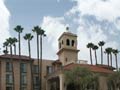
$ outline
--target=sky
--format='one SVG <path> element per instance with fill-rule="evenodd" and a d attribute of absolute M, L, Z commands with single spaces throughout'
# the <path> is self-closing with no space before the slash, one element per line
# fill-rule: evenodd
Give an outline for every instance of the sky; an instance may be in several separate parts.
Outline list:
<path fill-rule="evenodd" d="M 11 36 L 13 37 L 17 37 L 17 33 L 12 29 L 17 25 L 22 25 L 23 28 L 24 26 L 24 30 L 22 34 L 22 37 L 27 33 L 31 32 L 34 36 L 36 35 L 32 32 L 33 27 L 37 25 L 41 26 L 46 32 L 47 36 L 43 40 L 43 58 L 48 59 L 56 60 L 58 58 L 56 54 L 58 50 L 58 39 L 60 35 L 64 32 L 66 27 L 69 26 L 70 30 L 70 32 L 74 33 L 78 35 L 78 48 L 80 51 L 78 56 L 79 60 L 87 60 L 89 64 L 90 63 L 89 56 L 89 50 L 90 49 L 86 48 L 87 43 L 92 42 L 95 44 L 99 44 L 97 43 L 102 40 L 106 42 L 104 48 L 109 47 L 115 48 L 120 50 L 120 4 L 119 6 L 120 0 L 0 0 L 0 36 L 2 36 L 0 39 L 0 45 L 2 49 L 2 44 L 5 39 Z M 32 57 L 36 57 L 36 37 L 34 37 L 34 38 L 31 43 L 32 48 Z M 22 54 L 24 55 L 28 55 L 28 50 L 26 50 L 27 46 L 27 42 L 22 38 Z M 99 63 L 100 61 L 100 48 L 97 52 Z M 104 63 L 106 63 L 106 55 L 104 55 Z M 120 60 L 120 55 L 118 57 Z M 93 56 L 93 60 L 95 61 L 94 58 Z M 113 60 L 114 64 L 116 63 Z M 93 55 L 94 57 L 94 53 L 93 51 Z M 2 50 L 1 53 L 2 55 Z"/>

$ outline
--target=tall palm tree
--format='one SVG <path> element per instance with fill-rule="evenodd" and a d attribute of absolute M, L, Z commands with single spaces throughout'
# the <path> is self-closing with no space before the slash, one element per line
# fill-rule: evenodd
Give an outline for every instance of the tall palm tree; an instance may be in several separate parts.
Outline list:
<path fill-rule="evenodd" d="M 96 66 L 98 64 L 97 61 L 97 56 L 96 51 L 99 47 L 96 45 L 94 45 L 92 49 L 94 50 L 95 54 Z"/>
<path fill-rule="evenodd" d="M 21 25 L 17 25 L 14 29 L 18 34 L 18 38 L 19 46 L 19 56 L 21 56 L 21 41 L 20 36 L 21 38 L 21 33 L 22 33 L 24 28 L 21 27 Z"/>
<path fill-rule="evenodd" d="M 112 53 L 113 49 L 111 47 L 109 48 L 108 48 L 110 53 L 110 57 L 111 67 L 112 65 Z"/>
<path fill-rule="evenodd" d="M 36 33 L 37 41 L 37 54 L 38 66 L 38 77 L 39 81 L 38 79 L 38 85 L 41 83 L 40 82 L 40 75 L 39 77 L 40 73 L 39 66 L 40 68 L 39 63 L 39 35 L 40 27 L 38 26 L 36 26 L 31 30 Z M 39 87 L 39 89 L 38 90 L 41 88 L 38 86 Z"/>
<path fill-rule="evenodd" d="M 14 44 L 13 42 L 14 49 L 14 53 L 16 56 L 16 43 L 18 42 L 17 38 L 14 37 L 13 40 Z"/>
<path fill-rule="evenodd" d="M 47 35 L 45 33 L 45 32 L 41 27 L 40 30 L 40 34 L 39 32 L 40 36 L 40 90 L 42 90 L 42 37 Z"/>
<path fill-rule="evenodd" d="M 33 78 L 33 74 L 32 70 L 33 72 L 32 66 L 31 53 L 31 47 L 30 42 L 33 38 L 33 35 L 31 33 L 27 33 L 26 35 L 25 33 L 24 39 L 28 41 L 28 46 L 29 58 L 31 61 L 30 65 L 31 69 L 31 90 L 34 90 Z"/>
<path fill-rule="evenodd" d="M 3 51 L 8 52 L 8 44 L 9 44 L 6 40 L 3 44 L 3 47 L 7 48 Z M 5 54 L 7 54 L 6 52 Z"/>
<path fill-rule="evenodd" d="M 41 27 L 37 26 L 34 27 L 34 29 L 31 31 L 36 32 L 37 35 L 37 57 L 38 57 L 38 68 L 40 67 L 40 72 L 38 73 L 38 77 L 39 77 L 39 83 L 40 83 L 40 87 L 39 87 L 39 90 L 42 90 L 42 38 L 43 36 L 46 36 L 45 31 L 43 29 L 41 29 Z M 39 36 L 40 36 L 40 63 L 39 63 Z M 38 69 L 39 70 L 39 69 Z M 40 75 L 40 76 L 39 76 Z"/>
<path fill-rule="evenodd" d="M 117 54 L 119 53 L 118 49 L 113 49 L 113 53 L 115 56 L 116 66 L 116 70 L 118 70 L 118 65 Z"/>
<path fill-rule="evenodd" d="M 110 52 L 111 52 L 109 48 L 107 48 L 106 47 L 105 52 L 107 55 L 108 67 L 109 65 L 109 58 Z"/>
<path fill-rule="evenodd" d="M 104 41 L 100 41 L 98 44 L 101 48 L 101 64 L 103 64 L 103 47 L 105 43 Z"/>
<path fill-rule="evenodd" d="M 92 43 L 88 43 L 87 46 L 88 49 L 89 47 L 90 51 L 90 55 L 91 65 L 93 65 L 92 58 L 92 53 L 91 49 L 93 48 L 94 44 Z"/>
<path fill-rule="evenodd" d="M 13 42 L 14 44 L 13 37 L 12 39 L 11 37 L 7 39 L 8 44 L 10 47 L 10 52 L 12 65 L 12 72 L 13 84 L 13 90 L 15 90 L 15 86 L 14 77 L 14 68 L 12 56 L 12 48 Z"/>

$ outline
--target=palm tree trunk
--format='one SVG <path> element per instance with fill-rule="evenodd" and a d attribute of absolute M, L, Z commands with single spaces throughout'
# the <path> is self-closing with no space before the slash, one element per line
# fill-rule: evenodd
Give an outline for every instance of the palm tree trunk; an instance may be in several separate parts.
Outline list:
<path fill-rule="evenodd" d="M 8 47 L 6 45 L 6 50 L 8 53 Z M 5 54 L 7 54 L 6 52 Z"/>
<path fill-rule="evenodd" d="M 38 65 L 38 80 L 39 78 L 38 83 L 38 90 L 40 90 L 40 84 L 39 86 L 40 82 L 40 72 L 39 67 L 40 69 L 39 57 L 39 35 L 37 33 L 37 53 Z"/>
<path fill-rule="evenodd" d="M 108 67 L 109 65 L 109 54 L 107 54 L 107 55 Z"/>
<path fill-rule="evenodd" d="M 112 65 L 112 54 L 110 54 L 110 55 L 111 67 Z"/>
<path fill-rule="evenodd" d="M 92 60 L 92 56 L 91 47 L 90 50 L 90 55 L 91 65 L 93 65 Z"/>
<path fill-rule="evenodd" d="M 101 63 L 103 66 L 103 50 L 101 45 Z"/>
<path fill-rule="evenodd" d="M 12 56 L 12 45 L 10 45 L 10 52 L 12 64 L 12 73 L 13 85 L 13 90 L 15 90 L 14 77 L 14 68 Z"/>
<path fill-rule="evenodd" d="M 20 45 L 21 42 L 20 37 L 20 33 L 18 34 L 19 42 L 19 58 L 21 55 L 21 43 Z"/>
<path fill-rule="evenodd" d="M 42 34 L 40 37 L 40 90 L 42 90 Z"/>
<path fill-rule="evenodd" d="M 28 39 L 28 43 L 29 55 L 29 59 L 31 62 L 30 62 L 31 74 L 31 90 L 34 90 L 33 77 L 33 71 L 32 64 L 31 53 L 31 47 L 30 49 L 31 45 L 30 47 L 30 41 Z"/>
<path fill-rule="evenodd" d="M 115 54 L 116 65 L 116 69 L 118 72 L 118 65 L 117 54 Z"/>
<path fill-rule="evenodd" d="M 96 64 L 97 66 L 97 58 L 96 49 L 95 51 L 95 56 Z"/>
<path fill-rule="evenodd" d="M 14 45 L 14 53 L 16 56 L 16 45 Z"/>

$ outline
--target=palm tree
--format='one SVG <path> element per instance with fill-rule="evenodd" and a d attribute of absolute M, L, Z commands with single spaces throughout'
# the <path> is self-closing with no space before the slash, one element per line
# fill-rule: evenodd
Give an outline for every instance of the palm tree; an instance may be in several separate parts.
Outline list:
<path fill-rule="evenodd" d="M 32 66 L 31 53 L 31 47 L 30 42 L 33 38 L 33 34 L 32 36 L 31 33 L 27 33 L 24 37 L 24 39 L 28 41 L 28 48 L 29 54 L 29 58 L 31 61 L 30 65 L 31 69 L 31 90 L 34 90 L 33 78 L 33 74 L 32 70 L 33 72 Z"/>
<path fill-rule="evenodd" d="M 9 53 L 8 52 L 7 50 L 3 50 L 3 52 L 5 55 Z"/>
<path fill-rule="evenodd" d="M 95 54 L 96 66 L 97 64 L 97 56 L 96 51 L 98 48 L 97 44 L 96 46 L 95 44 L 92 49 L 94 50 Z"/>
<path fill-rule="evenodd" d="M 40 73 L 39 66 L 40 68 L 39 63 L 39 35 L 40 27 L 38 26 L 36 26 L 31 30 L 36 33 L 37 39 L 37 54 L 38 66 L 38 77 L 39 81 L 38 79 L 38 85 L 40 84 L 40 76 L 39 78 Z M 38 87 L 39 87 L 38 90 L 40 89 L 39 85 Z"/>
<path fill-rule="evenodd" d="M 40 75 L 39 80 L 41 81 L 39 82 L 40 83 L 40 87 L 39 88 L 40 90 L 42 90 L 42 38 L 43 36 L 46 36 L 45 31 L 43 29 L 41 29 L 41 27 L 37 26 L 34 27 L 34 29 L 31 31 L 36 32 L 37 35 L 37 57 L 38 57 L 38 69 L 40 67 L 40 72 L 37 74 Z M 40 49 L 41 51 L 40 51 L 40 65 L 39 65 L 39 36 L 40 36 Z M 39 70 L 39 69 L 38 70 Z"/>
<path fill-rule="evenodd" d="M 10 52 L 12 65 L 12 72 L 13 84 L 13 90 L 15 90 L 15 89 L 14 76 L 14 69 L 12 56 L 12 48 L 13 42 L 14 44 L 13 37 L 12 39 L 11 37 L 7 39 L 8 44 L 10 47 Z"/>
<path fill-rule="evenodd" d="M 112 65 L 112 51 L 114 50 L 110 47 L 111 48 L 108 48 L 110 52 L 110 57 L 111 67 Z"/>
<path fill-rule="evenodd" d="M 6 52 L 8 52 L 8 42 L 6 40 L 3 44 L 3 48 L 4 47 L 7 49 L 3 51 L 5 51 L 5 55 L 6 54 L 8 54 Z"/>
<path fill-rule="evenodd" d="M 91 65 L 93 65 L 92 60 L 92 53 L 91 49 L 93 48 L 94 44 L 92 43 L 88 43 L 87 46 L 87 48 L 90 48 L 90 55 Z"/>
<path fill-rule="evenodd" d="M 19 25 L 17 25 L 14 29 L 17 33 L 18 31 L 18 36 L 19 48 L 19 58 L 21 55 L 21 38 L 20 40 L 21 34 L 22 32 L 24 28 L 23 28 Z"/>
<path fill-rule="evenodd" d="M 119 53 L 118 49 L 113 49 L 113 54 L 115 55 L 116 65 L 116 70 L 118 70 L 118 65 L 117 54 Z"/>
<path fill-rule="evenodd" d="M 111 52 L 109 48 L 107 48 L 106 47 L 105 52 L 107 55 L 108 67 L 109 65 L 109 58 L 110 52 Z"/>
<path fill-rule="evenodd" d="M 104 41 L 100 41 L 98 44 L 101 48 L 101 64 L 103 64 L 103 47 L 105 43 Z"/>
<path fill-rule="evenodd" d="M 14 49 L 14 53 L 16 56 L 16 43 L 18 42 L 17 38 L 14 37 L 13 40 L 14 44 L 13 42 Z"/>

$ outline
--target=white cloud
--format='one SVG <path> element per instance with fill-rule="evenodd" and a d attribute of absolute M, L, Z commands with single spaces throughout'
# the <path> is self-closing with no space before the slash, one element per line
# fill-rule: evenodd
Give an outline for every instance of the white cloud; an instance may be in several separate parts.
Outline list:
<path fill-rule="evenodd" d="M 58 47 L 58 39 L 60 35 L 64 32 L 66 28 L 66 24 L 64 24 L 64 18 L 60 17 L 55 18 L 57 17 L 52 17 L 48 16 L 43 18 L 43 22 L 42 22 L 41 26 L 46 32 L 48 38 L 48 42 L 51 43 L 54 50 L 55 51 L 57 51 Z"/>
<path fill-rule="evenodd" d="M 77 3 L 75 7 L 72 8 L 69 12 L 69 13 L 73 13 L 72 14 L 76 12 L 81 12 L 82 16 L 83 15 L 87 14 L 96 16 L 99 20 L 104 19 L 105 19 L 109 21 L 113 21 L 118 17 L 120 16 L 120 11 L 119 13 L 120 9 L 120 4 L 119 6 L 120 0 L 91 0 L 93 1 L 89 0 L 71 0 Z"/>
<path fill-rule="evenodd" d="M 1 35 L 0 40 L 0 48 L 4 45 L 2 44 L 6 38 L 8 38 L 10 36 L 9 32 L 8 28 L 9 30 L 9 21 L 10 13 L 6 7 L 4 3 L 4 0 L 0 0 L 0 37 Z"/>

